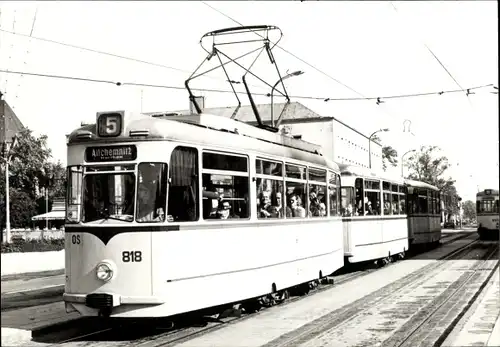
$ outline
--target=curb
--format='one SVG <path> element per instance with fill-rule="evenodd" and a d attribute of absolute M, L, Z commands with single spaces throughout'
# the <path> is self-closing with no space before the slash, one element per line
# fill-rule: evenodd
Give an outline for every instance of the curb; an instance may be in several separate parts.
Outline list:
<path fill-rule="evenodd" d="M 9 300 L 26 298 L 30 298 L 30 299 L 38 297 L 42 297 L 44 298 L 49 297 L 56 296 L 60 295 L 62 297 L 65 287 L 64 283 L 63 285 L 54 285 L 46 286 L 28 290 L 12 292 L 1 293 L 1 298 L 2 302 L 5 300 Z"/>
<path fill-rule="evenodd" d="M 2 275 L 1 277 L 1 281 L 8 281 L 21 279 L 46 277 L 62 275 L 66 272 L 64 268 L 62 269 L 54 270 L 50 270 L 35 272 L 31 272 L 14 274 Z"/>

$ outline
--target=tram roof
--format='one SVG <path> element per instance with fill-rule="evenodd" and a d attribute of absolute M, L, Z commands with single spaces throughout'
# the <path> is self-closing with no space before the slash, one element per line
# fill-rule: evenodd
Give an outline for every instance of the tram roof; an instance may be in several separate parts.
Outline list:
<path fill-rule="evenodd" d="M 339 168 L 342 175 L 347 176 L 358 176 L 366 178 L 371 178 L 384 180 L 397 183 L 403 184 L 403 180 L 400 176 L 396 177 L 393 175 L 385 173 L 379 173 L 373 170 L 374 169 L 367 168 L 360 166 L 344 164 L 339 164 Z"/>
<path fill-rule="evenodd" d="M 420 181 L 408 179 L 405 179 L 404 181 L 406 185 L 419 188 L 425 188 L 437 191 L 439 191 L 439 188 L 436 187 L 427 183 Z"/>
<path fill-rule="evenodd" d="M 88 124 L 77 129 L 68 136 L 68 145 L 91 143 L 95 144 L 100 143 L 142 141 L 159 141 L 164 140 L 188 143 L 209 145 L 234 148 L 238 147 L 242 150 L 264 153 L 274 156 L 289 158 L 309 162 L 313 164 L 325 166 L 335 170 L 339 170 L 338 165 L 321 154 L 321 146 L 298 139 L 258 128 L 240 121 L 224 117 L 207 114 L 173 115 L 165 115 L 151 116 L 138 113 L 125 112 L 123 131 L 119 136 L 111 138 L 97 138 L 96 124 Z M 136 137 L 132 134 L 141 134 Z"/>
<path fill-rule="evenodd" d="M 486 189 L 482 191 L 481 191 L 476 194 L 477 197 L 486 196 L 499 195 L 499 190 L 497 189 Z"/>

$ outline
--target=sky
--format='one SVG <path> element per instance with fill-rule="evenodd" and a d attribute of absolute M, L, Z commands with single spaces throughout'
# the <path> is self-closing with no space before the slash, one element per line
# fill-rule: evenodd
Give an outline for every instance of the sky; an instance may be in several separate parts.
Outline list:
<path fill-rule="evenodd" d="M 389 132 L 380 134 L 382 142 L 395 148 L 400 155 L 422 145 L 438 145 L 452 165 L 447 173 L 455 180 L 460 196 L 473 200 L 478 189 L 498 187 L 499 175 L 498 94 L 492 94 L 493 88 L 474 89 L 468 97 L 465 92 L 408 98 L 384 99 L 385 96 L 467 89 L 485 85 L 498 86 L 498 22 L 496 1 L 335 2 L 331 1 L 255 2 L 200 2 L 196 1 L 128 2 L 2 2 L 0 6 L 0 70 L 79 77 L 99 80 L 180 87 L 206 56 L 198 41 L 204 33 L 226 27 L 261 24 L 276 25 L 283 31 L 283 37 L 273 52 L 281 72 L 301 70 L 304 74 L 287 80 L 286 87 L 292 101 L 300 102 L 322 116 L 333 116 L 367 135 L 380 128 L 390 128 Z M 23 123 L 37 134 L 46 134 L 55 160 L 66 162 L 65 136 L 84 122 L 95 122 L 96 111 L 127 110 L 149 112 L 187 109 L 189 105 L 187 92 L 183 90 L 96 83 L 5 73 L 0 72 L 0 90 Z M 236 99 L 230 94 L 203 92 L 207 107 L 236 106 Z M 192 82 L 195 88 L 229 89 L 220 72 Z M 265 67 L 255 65 L 256 72 L 272 85 L 278 76 Z M 40 40 L 50 40 L 144 61 L 139 62 Z M 383 103 L 377 105 L 375 100 L 323 101 L 327 98 L 351 98 L 380 96 Z M 258 80 L 248 80 L 255 92 L 270 92 Z M 256 103 L 269 103 L 268 97 L 256 97 Z M 242 48 L 231 52 L 232 56 L 249 51 Z M 241 71 L 232 70 L 237 80 L 241 78 Z M 320 100 L 301 99 L 300 96 L 314 96 Z M 411 134 L 402 130 L 410 124 Z M 244 96 L 241 103 L 249 104 Z"/>

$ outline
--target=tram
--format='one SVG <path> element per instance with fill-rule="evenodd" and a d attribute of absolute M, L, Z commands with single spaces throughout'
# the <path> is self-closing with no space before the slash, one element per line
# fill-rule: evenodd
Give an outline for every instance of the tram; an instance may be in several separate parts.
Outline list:
<path fill-rule="evenodd" d="M 410 246 L 421 246 L 426 247 L 431 246 L 438 246 L 441 239 L 441 202 L 439 189 L 432 185 L 419 181 L 406 179 L 405 184 L 407 191 L 407 203 L 408 233 Z"/>
<path fill-rule="evenodd" d="M 486 189 L 476 194 L 476 209 L 478 228 L 478 233 L 481 239 L 498 238 L 499 234 L 499 190 L 491 189 Z"/>
<path fill-rule="evenodd" d="M 384 260 L 391 257 L 403 258 L 405 253 L 409 249 L 407 217 L 406 212 L 406 192 L 404 182 L 400 179 L 387 179 L 379 176 L 367 169 L 362 167 L 346 165 L 340 165 L 341 173 L 341 199 L 343 219 L 344 247 L 345 263 L 355 263 L 379 259 Z"/>
<path fill-rule="evenodd" d="M 63 298 L 68 311 L 76 310 L 83 315 L 101 315 L 119 317 L 163 317 L 258 297 L 325 277 L 343 266 L 342 221 L 338 208 L 340 204 L 340 172 L 338 166 L 319 154 L 316 146 L 303 141 L 268 132 L 235 120 L 203 114 L 198 115 L 153 117 L 119 111 L 98 113 L 96 124 L 82 127 L 71 134 L 68 141 L 68 189 L 66 239 L 66 284 Z"/>

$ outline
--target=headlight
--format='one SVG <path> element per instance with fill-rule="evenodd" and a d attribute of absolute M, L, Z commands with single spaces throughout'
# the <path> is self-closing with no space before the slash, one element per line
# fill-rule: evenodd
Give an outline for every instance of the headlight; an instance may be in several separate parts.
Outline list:
<path fill-rule="evenodd" d="M 96 275 L 98 279 L 103 281 L 106 282 L 110 280 L 113 276 L 114 272 L 111 267 L 110 264 L 104 263 L 100 263 L 96 268 Z"/>

